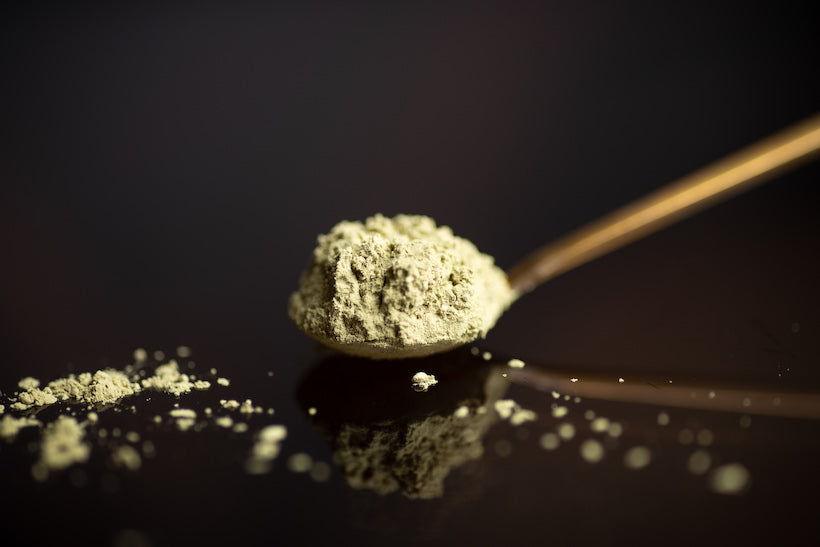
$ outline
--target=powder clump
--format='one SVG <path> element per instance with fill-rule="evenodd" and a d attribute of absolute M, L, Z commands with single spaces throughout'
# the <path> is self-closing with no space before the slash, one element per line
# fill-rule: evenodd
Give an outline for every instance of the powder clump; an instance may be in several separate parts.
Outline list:
<path fill-rule="evenodd" d="M 448 226 L 437 227 L 432 218 L 418 215 L 399 215 L 391 219 L 379 214 L 360 222 L 342 221 L 327 234 L 320 236 L 309 267 L 302 275 L 299 290 L 290 297 L 289 315 L 301 330 L 329 346 L 347 353 L 371 357 L 396 357 L 395 350 L 400 349 L 402 357 L 420 356 L 440 351 L 483 337 L 513 300 L 513 295 L 504 272 L 495 265 L 492 257 L 482 253 L 468 240 L 455 236 Z"/>

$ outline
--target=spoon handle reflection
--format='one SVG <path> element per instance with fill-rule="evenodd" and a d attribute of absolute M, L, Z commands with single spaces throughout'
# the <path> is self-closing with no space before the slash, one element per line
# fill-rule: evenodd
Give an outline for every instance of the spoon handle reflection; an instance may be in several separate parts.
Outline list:
<path fill-rule="evenodd" d="M 766 180 L 803 160 L 807 160 L 820 149 L 820 115 L 815 115 L 709 165 L 568 234 L 530 254 L 508 272 L 511 288 L 520 296 L 546 281 L 596 258 L 661 229 L 694 213 Z"/>

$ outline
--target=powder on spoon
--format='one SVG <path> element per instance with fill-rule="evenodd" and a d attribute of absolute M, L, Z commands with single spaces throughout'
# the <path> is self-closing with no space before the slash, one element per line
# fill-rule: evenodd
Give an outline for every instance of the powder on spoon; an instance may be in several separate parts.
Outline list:
<path fill-rule="evenodd" d="M 305 333 L 329 346 L 350 354 L 376 358 L 415 357 L 442 351 L 485 336 L 514 298 L 505 274 L 489 255 L 483 254 L 468 240 L 455 236 L 449 227 L 436 225 L 433 219 L 418 215 L 399 215 L 391 219 L 378 214 L 362 222 L 342 221 L 327 234 L 320 235 L 310 265 L 301 277 L 299 290 L 290 297 L 289 316 Z"/>

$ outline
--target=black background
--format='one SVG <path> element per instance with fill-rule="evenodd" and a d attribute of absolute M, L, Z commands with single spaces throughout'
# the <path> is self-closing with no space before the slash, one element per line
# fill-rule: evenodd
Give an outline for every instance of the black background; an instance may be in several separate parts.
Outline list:
<path fill-rule="evenodd" d="M 820 106 L 820 43 L 808 3 L 670 3 L 665 2 L 380 3 L 30 3 L 5 8 L 0 20 L 0 390 L 10 391 L 21 376 L 51 378 L 108 364 L 122 367 L 134 348 L 194 347 L 197 363 L 217 367 L 237 388 L 276 407 L 283 420 L 302 415 L 292 396 L 298 379 L 320 359 L 313 345 L 288 322 L 285 305 L 318 235 L 340 220 L 381 214 L 426 213 L 510 267 L 532 249 L 598 216 L 817 111 Z M 481 345 L 533 363 L 621 373 L 624 370 L 703 380 L 710 377 L 816 387 L 820 380 L 820 221 L 817 216 L 819 166 L 809 165 L 553 281 L 518 301 Z M 617 475 L 594 477 L 567 502 L 569 509 L 590 508 L 579 536 L 561 526 L 557 538 L 565 543 L 779 538 L 808 531 L 808 523 L 793 523 L 803 461 L 819 449 L 813 422 L 770 423 L 771 430 L 794 433 L 738 442 L 738 452 L 771 461 L 788 477 L 758 492 L 779 499 L 779 513 L 752 495 L 730 500 L 699 492 L 685 510 L 672 503 L 644 536 L 637 521 L 606 529 L 625 514 L 595 513 L 595 508 L 621 503 Z M 269 543 L 309 527 L 314 541 L 349 536 L 366 543 L 395 542 L 412 526 L 395 515 L 411 510 L 398 501 L 361 496 L 368 522 L 335 513 L 346 488 L 338 477 L 332 485 L 307 485 L 280 469 L 266 505 L 221 505 L 192 486 L 201 475 L 178 483 L 180 505 L 198 496 L 209 510 L 185 510 L 179 534 L 169 520 L 148 535 L 161 544 L 166 540 L 206 540 L 231 536 L 225 524 L 215 524 L 220 513 L 244 531 L 241 537 Z M 454 501 L 442 515 L 441 539 L 548 541 L 551 528 L 547 512 L 519 506 L 504 533 L 487 523 L 500 500 L 458 515 Z M 110 515 L 141 513 L 161 487 L 146 478 L 115 503 L 102 502 L 87 490 L 77 514 L 106 505 L 113 525 L 88 541 L 105 544 L 122 524 Z M 487 467 L 486 478 L 510 477 L 508 490 L 498 486 L 495 499 L 526 500 L 517 490 L 545 463 L 512 458 Z M 644 511 L 663 505 L 664 496 L 689 495 L 682 477 L 678 490 L 653 487 L 653 479 L 635 487 Z M 322 451 L 309 429 L 292 425 L 294 444 Z M 236 496 L 253 491 L 253 481 L 227 470 Z M 71 505 L 72 488 L 37 487 L 62 504 Z M 2 517 L 4 527 L 19 530 L 16 515 Z M 660 537 L 661 530 L 677 529 L 676 537 Z"/>

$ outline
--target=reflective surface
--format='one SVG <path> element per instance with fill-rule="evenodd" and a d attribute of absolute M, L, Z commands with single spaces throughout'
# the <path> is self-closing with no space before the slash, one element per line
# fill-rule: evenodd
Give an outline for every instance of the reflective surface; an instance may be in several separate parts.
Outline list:
<path fill-rule="evenodd" d="M 177 7 L 17 6 L 0 24 L 5 105 L 0 200 L 0 390 L 9 395 L 24 375 L 45 381 L 75 372 L 126 366 L 137 346 L 171 356 L 179 345 L 189 346 L 191 373 L 231 381 L 181 398 L 145 393 L 99 413 L 90 461 L 37 483 L 30 474 L 40 433 L 25 428 L 13 443 L 0 442 L 4 503 L 0 518 L 2 545 L 90 544 L 107 545 L 325 544 L 348 540 L 367 545 L 438 544 L 789 544 L 817 536 L 818 421 L 624 401 L 573 395 L 571 378 L 608 377 L 614 389 L 661 381 L 708 387 L 747 385 L 779 392 L 817 392 L 820 387 L 818 164 L 810 165 L 543 285 L 513 305 L 473 355 L 467 347 L 440 360 L 382 364 L 333 358 L 304 337 L 287 319 L 286 304 L 317 235 L 342 219 L 403 212 L 427 214 L 471 240 L 506 268 L 537 246 L 818 109 L 817 36 L 805 15 L 774 3 L 754 7 L 675 8 L 648 3 L 605 7 L 460 7 L 342 8 L 296 4 L 255 8 L 203 7 L 194 13 Z M 289 431 L 268 474 L 248 474 L 245 467 L 260 428 L 283 423 Z M 735 495 L 716 493 L 710 471 L 734 462 L 749 471 L 747 486 Z M 110 453 L 124 440 L 139 448 L 143 466 L 136 472 L 110 466 Z M 168 413 L 176 404 L 199 411 L 195 428 L 182 432 Z M 251 400 L 264 411 L 248 416 L 221 408 L 220 399 Z M 557 371 L 571 384 L 557 398 L 536 379 Z M 436 375 L 440 383 L 419 394 L 410 380 L 418 369 Z M 222 414 L 249 425 L 244 433 L 215 423 Z M 506 366 L 513 356 L 527 362 L 522 370 Z M 66 408 L 52 408 L 39 415 L 47 421 Z M 466 406 L 466 429 L 454 414 Z"/>

